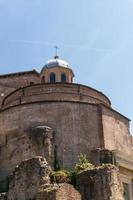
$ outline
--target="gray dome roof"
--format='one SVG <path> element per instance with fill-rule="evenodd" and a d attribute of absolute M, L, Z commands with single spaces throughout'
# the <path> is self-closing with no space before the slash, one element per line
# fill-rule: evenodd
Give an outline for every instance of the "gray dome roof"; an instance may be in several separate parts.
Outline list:
<path fill-rule="evenodd" d="M 52 67 L 57 66 L 64 67 L 68 68 L 67 67 L 69 68 L 69 66 L 68 62 L 65 61 L 58 58 L 60 57 L 56 56 L 55 55 L 54 59 L 52 59 L 48 60 L 46 64 L 45 63 L 45 67 Z"/>

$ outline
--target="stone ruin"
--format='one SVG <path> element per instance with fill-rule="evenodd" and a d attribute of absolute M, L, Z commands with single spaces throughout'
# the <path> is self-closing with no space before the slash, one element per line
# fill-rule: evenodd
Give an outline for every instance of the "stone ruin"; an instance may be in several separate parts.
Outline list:
<path fill-rule="evenodd" d="M 16 167 L 14 171 L 10 177 L 9 186 L 9 190 L 5 193 L 1 193 L 0 200 L 82 200 L 123 200 L 122 195 L 121 197 L 122 191 L 122 185 L 121 187 L 118 174 L 118 170 L 115 166 L 111 165 L 107 165 L 100 167 L 94 169 L 86 170 L 78 174 L 76 178 L 76 187 L 68 183 L 51 183 L 50 178 L 50 173 L 51 169 L 47 162 L 45 158 L 38 156 L 28 160 L 22 161 L 20 165 Z"/>
<path fill-rule="evenodd" d="M 16 167 L 10 179 L 9 190 L 7 194 L 7 200 L 58 200 L 78 200 L 82 199 L 80 194 L 72 185 L 64 183 L 60 184 L 51 184 L 50 181 L 50 168 L 45 158 L 41 157 L 36 157 L 22 162 L 19 166 Z M 6 195 L 5 196 L 4 194 L 2 199 L 4 199 Z"/>
<path fill-rule="evenodd" d="M 55 133 L 52 128 L 47 126 L 41 125 L 33 127 L 32 127 L 26 130 L 26 135 L 27 133 L 28 137 L 36 150 L 36 154 L 39 155 L 40 155 L 46 158 L 48 163 L 49 163 L 50 166 L 53 166 L 54 154 L 54 141 Z"/>
<path fill-rule="evenodd" d="M 7 197 L 8 197 L 8 200 L 19 200 L 35 199 L 35 197 L 38 191 L 42 187 L 50 184 L 49 176 L 50 168 L 47 163 L 46 159 L 45 159 L 41 157 L 36 157 L 26 161 L 22 161 L 20 165 L 16 167 L 10 179 L 9 189 Z"/>
<path fill-rule="evenodd" d="M 77 176 L 77 188 L 80 192 L 83 200 L 123 200 L 122 193 L 122 187 L 120 179 L 119 180 L 118 170 L 116 166 L 109 164 L 108 165 L 104 165 L 91 170 L 87 170 L 82 172 L 78 175 Z"/>
<path fill-rule="evenodd" d="M 17 165 L 21 165 L 19 164 L 24 160 L 26 160 L 39 156 L 45 157 L 48 163 L 51 167 L 53 167 L 54 155 L 54 133 L 53 129 L 47 126 L 43 125 L 38 125 L 37 123 L 37 125 L 30 127 L 27 128 L 22 132 L 18 130 L 12 132 L 6 136 L 6 141 L 4 145 L 0 147 L 0 156 L 1 154 L 0 161 L 1 166 L 0 169 L 0 176 L 3 177 L 3 181 L 1 177 L 0 184 L 0 192 L 6 191 L 8 186 L 7 187 L 8 178 Z"/>

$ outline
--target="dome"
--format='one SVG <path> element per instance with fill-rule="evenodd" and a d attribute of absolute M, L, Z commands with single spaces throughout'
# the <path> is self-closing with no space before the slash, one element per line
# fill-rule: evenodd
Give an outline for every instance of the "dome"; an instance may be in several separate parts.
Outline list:
<path fill-rule="evenodd" d="M 69 68 L 69 66 L 68 62 L 65 61 L 61 59 L 60 60 L 58 56 L 55 56 L 54 59 L 52 59 L 48 60 L 46 64 L 45 63 L 45 67 L 49 67 L 47 68 L 52 67 L 58 66 L 62 67 Z"/>
<path fill-rule="evenodd" d="M 42 69 L 40 75 L 41 73 L 41 82 L 50 83 L 60 82 L 65 83 L 65 82 L 68 83 L 72 83 L 73 81 L 74 74 L 68 63 L 68 62 L 65 61 L 61 59 L 56 55 L 53 59 L 48 60 L 47 62 Z"/>

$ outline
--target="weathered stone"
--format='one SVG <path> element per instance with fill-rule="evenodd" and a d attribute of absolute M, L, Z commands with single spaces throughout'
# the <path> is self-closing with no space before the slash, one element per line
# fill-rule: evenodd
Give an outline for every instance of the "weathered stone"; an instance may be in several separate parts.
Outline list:
<path fill-rule="evenodd" d="M 41 157 L 36 157 L 29 160 L 23 161 L 22 162 L 19 166 L 15 168 L 15 170 L 12 175 L 11 180 L 9 185 L 8 200 L 21 200 L 34 199 L 37 193 L 39 188 L 45 187 L 50 183 L 49 180 L 49 175 L 50 169 L 45 159 Z"/>
<path fill-rule="evenodd" d="M 15 169 L 16 165 L 18 165 L 24 160 L 30 159 L 36 156 L 40 156 L 45 157 L 51 167 L 53 167 L 54 161 L 54 132 L 52 128 L 45 126 L 34 126 L 36 127 L 29 128 L 26 130 L 22 132 L 18 130 L 13 131 L 6 135 L 6 139 L 5 144 L 1 149 L 1 153 L 0 164 L 1 162 L 0 174 L 1 178 L 0 183 L 0 192 L 4 192 L 7 191 L 8 185 L 8 177 L 13 170 Z M 4 166 L 1 166 L 3 162 Z"/>
<path fill-rule="evenodd" d="M 129 119 L 112 109 L 110 100 L 102 93 L 90 87 L 72 83 L 73 73 L 69 66 L 57 66 L 51 67 L 45 66 L 40 73 L 34 71 L 16 73 L 14 74 L 0 75 L 0 152 L 0 192 L 6 192 L 8 189 L 8 179 L 11 172 L 15 170 L 10 186 L 8 198 L 24 199 L 35 196 L 38 186 L 41 190 L 39 180 L 42 180 L 37 170 L 41 167 L 36 168 L 36 164 L 31 167 L 28 161 L 21 163 L 22 161 L 40 155 L 46 158 L 49 164 L 56 169 L 62 168 L 67 169 L 73 169 L 77 161 L 80 154 L 86 154 L 88 159 L 95 165 L 102 163 L 111 163 L 119 166 L 119 173 L 121 176 L 121 180 L 126 187 L 125 194 L 132 198 L 133 194 L 132 184 L 133 176 L 133 138 L 130 134 L 129 129 Z M 89 194 L 86 198 L 94 199 L 95 193 L 97 199 L 120 199 L 122 195 L 119 195 L 118 175 L 115 170 L 103 169 L 87 172 L 91 175 L 85 174 L 89 178 L 83 177 L 83 187 L 80 188 L 84 198 Z M 55 83 L 49 83 L 51 73 L 56 74 Z M 62 72 L 66 78 L 65 83 L 62 79 Z M 52 130 L 56 131 L 56 135 L 54 135 Z M 21 164 L 16 170 L 15 166 Z M 29 166 L 25 170 L 24 166 Z M 33 178 L 30 173 L 33 172 Z M 62 181 L 60 178 L 58 182 Z M 34 172 L 34 166 L 36 170 Z M 53 128 L 45 127 L 48 126 Z"/>
<path fill-rule="evenodd" d="M 79 193 L 72 185 L 64 183 L 65 184 L 50 184 L 49 177 L 50 168 L 49 167 L 45 159 L 41 157 L 36 157 L 29 160 L 23 161 L 19 166 L 15 168 L 15 170 L 12 175 L 9 187 L 8 198 L 8 200 L 28 200 L 32 199 L 41 200 L 81 200 L 81 196 Z"/>
<path fill-rule="evenodd" d="M 1 106 L 2 100 L 10 93 L 14 91 L 18 88 L 26 86 L 31 84 L 32 83 L 36 83 L 40 82 L 40 80 L 39 73 L 37 71 L 33 70 L 31 71 L 24 72 L 9 74 L 1 76 L 0 77 L 0 94 L 4 94 L 2 95 L 0 95 L 0 108 Z"/>
<path fill-rule="evenodd" d="M 77 177 L 77 187 L 81 193 L 82 195 L 83 200 L 89 200 L 87 199 L 96 200 L 123 200 L 122 193 L 122 187 L 120 179 L 119 180 L 118 170 L 115 166 L 111 165 L 106 165 L 108 166 L 105 166 L 94 169 L 81 172 Z"/>
<path fill-rule="evenodd" d="M 37 126 L 29 129 L 28 128 L 27 133 L 32 141 L 32 142 L 34 146 L 37 150 L 36 151 L 38 155 L 45 157 L 50 165 L 52 166 L 54 158 L 54 134 L 55 134 L 52 128 L 51 128 L 47 126 L 41 125 L 42 126 Z"/>
<path fill-rule="evenodd" d="M 81 196 L 79 192 L 71 185 L 66 183 L 61 184 L 50 185 L 50 187 L 46 188 L 46 189 L 39 192 L 36 197 L 36 200 L 81 200 Z"/>

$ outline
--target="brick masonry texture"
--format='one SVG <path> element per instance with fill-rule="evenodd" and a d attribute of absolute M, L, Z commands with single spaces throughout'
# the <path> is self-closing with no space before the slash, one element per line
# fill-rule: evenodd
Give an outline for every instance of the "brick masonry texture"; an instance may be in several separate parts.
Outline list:
<path fill-rule="evenodd" d="M 44 190 L 39 192 L 38 193 L 36 197 L 36 200 L 45 200 L 43 199 L 48 200 L 81 200 L 81 195 L 72 185 L 64 183 L 60 184 L 58 184 L 52 185 L 48 187 Z"/>
<path fill-rule="evenodd" d="M 46 102 L 42 103 L 38 103 L 23 105 L 15 107 L 5 110 L 0 113 L 0 128 L 1 136 L 0 134 L 1 148 L 0 171 L 0 179 L 2 179 L 8 175 L 21 160 L 27 158 L 31 158 L 28 156 L 42 155 L 39 151 L 35 151 L 35 147 L 32 149 L 31 141 L 27 138 L 28 130 L 33 127 L 42 126 L 46 126 L 51 127 L 55 134 L 55 143 L 56 147 L 58 164 L 62 167 L 69 169 L 73 167 L 77 160 L 80 153 L 87 154 L 88 158 L 93 161 L 94 159 L 92 151 L 98 148 L 104 148 L 105 146 L 113 150 L 117 148 L 124 152 L 126 151 L 129 156 L 133 155 L 132 154 L 132 150 L 130 145 L 132 145 L 132 138 L 128 132 L 128 120 L 117 114 L 117 122 L 114 118 L 114 113 L 108 109 L 108 113 L 110 113 L 109 119 L 114 120 L 114 124 L 110 129 L 110 122 L 106 121 L 106 124 L 103 120 L 102 124 L 104 132 L 101 135 L 101 118 L 99 112 L 99 107 L 96 105 L 80 103 L 64 102 Z M 110 145 L 110 139 L 106 138 L 111 128 L 117 128 L 116 133 L 114 140 L 111 139 L 113 147 L 108 145 Z M 121 137 L 125 136 L 129 140 L 123 140 L 120 147 L 118 145 L 118 141 Z M 125 143 L 129 141 L 131 142 L 125 148 Z M 47 151 L 43 153 L 48 159 L 47 155 Z M 104 113 L 103 117 L 109 118 Z M 31 149 L 26 149 L 31 145 Z M 123 144 L 122 150 L 120 148 Z M 124 131 L 127 130 L 127 133 Z"/>
<path fill-rule="evenodd" d="M 39 73 L 38 75 L 35 71 L 31 71 L 28 73 L 23 73 L 17 74 L 17 73 L 13 75 L 0 76 L 0 106 L 1 104 L 3 99 L 11 92 L 18 88 L 26 86 L 31 84 L 32 83 L 36 83 L 40 82 Z"/>
<path fill-rule="evenodd" d="M 65 84 L 59 83 L 55 83 L 57 84 L 40 84 L 29 86 L 22 88 L 21 88 L 7 96 L 2 103 L 2 109 L 7 108 L 11 106 L 28 103 L 32 102 L 47 101 L 67 101 L 82 102 L 95 103 L 93 104 L 99 103 L 106 104 L 104 105 L 110 106 L 110 102 L 108 98 L 100 92 L 97 91 L 93 89 L 83 85 L 66 83 Z"/>
<path fill-rule="evenodd" d="M 11 108 L 0 113 L 0 124 L 1 140 L 0 138 L 2 148 L 1 151 L 1 158 L 0 165 L 1 163 L 0 172 L 0 176 L 2 176 L 10 173 L 15 165 L 22 159 L 21 153 L 23 148 L 26 156 L 30 154 L 30 150 L 26 151 L 28 144 L 27 138 L 24 142 L 21 138 L 26 137 L 25 134 L 29 128 L 39 126 L 47 126 L 52 128 L 55 133 L 55 142 L 57 154 L 57 159 L 60 166 L 68 169 L 72 168 L 77 160 L 80 153 L 87 154 L 88 156 L 91 154 L 91 150 L 100 147 L 99 122 L 99 115 L 97 106 L 93 105 L 79 104 L 81 103 L 50 102 L 52 103 L 43 103 L 23 105 L 18 107 Z M 16 147 L 18 147 L 18 151 L 15 151 Z M 31 150 L 32 155 L 34 151 Z M 16 140 L 16 145 L 14 144 Z"/>
<path fill-rule="evenodd" d="M 81 200 L 81 196 L 79 193 L 72 185 L 64 183 L 65 184 L 50 184 L 50 177 L 49 179 L 50 168 L 47 163 L 45 159 L 42 157 L 37 157 L 21 162 L 21 164 L 17 167 L 16 167 L 10 179 L 9 190 L 7 196 L 7 200 L 28 200 L 32 199 L 41 200 Z"/>
<path fill-rule="evenodd" d="M 112 165 L 108 165 L 97 168 L 84 171 L 78 174 L 76 180 L 76 189 L 71 185 L 66 183 L 62 183 L 58 184 L 57 183 L 51 184 L 49 176 L 50 174 L 50 169 L 44 157 L 34 157 L 34 158 L 27 160 L 21 162 L 19 166 L 17 166 L 10 177 L 9 185 L 9 189 L 7 194 L 1 194 L 1 199 L 14 200 L 28 200 L 32 199 L 37 200 L 80 200 L 123 200 L 122 193 L 122 185 L 119 176 L 118 172 L 118 168 Z"/>
<path fill-rule="evenodd" d="M 21 200 L 34 199 L 37 193 L 39 188 L 41 188 L 41 187 L 49 184 L 50 182 L 49 178 L 50 168 L 48 165 L 46 160 L 42 157 L 37 157 L 24 161 L 22 161 L 20 165 L 16 167 L 10 179 L 9 189 L 7 197 L 8 200 Z"/>
<path fill-rule="evenodd" d="M 91 195 L 92 200 L 121 200 L 121 196 L 122 192 L 120 184 L 119 175 L 120 174 L 130 178 L 130 185 L 133 178 L 133 138 L 130 134 L 129 127 L 129 119 L 112 109 L 110 100 L 102 93 L 92 88 L 80 84 L 66 83 L 41 83 L 44 73 L 40 74 L 35 71 L 28 71 L 30 72 L 18 73 L 10 75 L 0 76 L 0 129 L 0 192 L 4 192 L 8 190 L 8 183 L 10 175 L 14 170 L 14 177 L 10 183 L 8 195 L 8 199 L 13 200 L 17 200 L 34 199 L 35 192 L 37 200 L 41 200 L 46 199 L 50 200 L 54 199 L 59 200 L 77 200 L 81 199 L 88 200 L 89 197 L 86 197 L 86 191 L 97 194 L 94 199 Z M 95 165 L 101 164 L 101 160 L 106 160 L 104 153 L 107 153 L 111 159 L 112 163 L 119 166 L 119 173 L 115 167 L 85 172 L 81 174 L 78 180 L 78 188 L 82 195 L 70 185 L 65 183 L 56 185 L 51 185 L 48 180 L 49 188 L 37 191 L 38 186 L 41 189 L 38 181 L 42 180 L 40 174 L 38 177 L 35 163 L 42 163 L 38 160 L 34 160 L 34 157 L 41 156 L 46 159 L 49 165 L 53 168 L 58 167 L 66 169 L 73 169 L 80 153 L 86 154 L 88 159 Z M 87 183 L 85 176 L 89 179 L 95 174 L 93 181 Z M 70 69 L 68 75 L 70 82 L 73 75 Z M 1 194 L 0 199 L 7 199 L 6 194 Z M 62 71 L 58 70 L 58 81 Z M 45 70 L 49 80 L 49 74 L 53 68 L 49 72 Z M 27 187 L 29 180 L 31 185 Z M 90 185 L 86 188 L 85 183 Z M 31 178 L 32 174 L 32 170 L 34 180 Z M 19 192 L 21 189 L 25 194 Z M 32 196 L 25 197 L 27 194 Z M 30 188 L 30 192 L 26 191 Z M 27 171 L 29 166 L 30 171 Z"/>
<path fill-rule="evenodd" d="M 122 191 L 122 185 L 118 174 L 118 170 L 115 166 L 111 165 L 110 165 L 99 168 L 82 172 L 78 175 L 77 180 L 77 186 L 79 190 L 82 195 L 82 199 L 85 200 L 123 200 Z"/>

